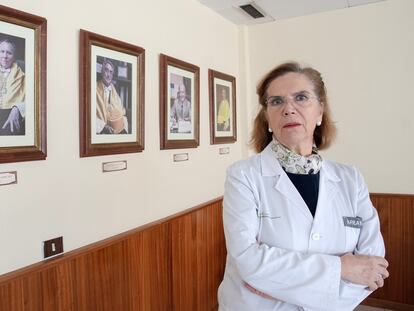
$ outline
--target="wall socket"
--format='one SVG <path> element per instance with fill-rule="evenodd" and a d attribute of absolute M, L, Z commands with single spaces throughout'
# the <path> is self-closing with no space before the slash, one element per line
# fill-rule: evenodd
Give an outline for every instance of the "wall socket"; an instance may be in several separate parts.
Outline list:
<path fill-rule="evenodd" d="M 63 253 L 63 237 L 59 237 L 57 238 L 51 239 L 43 242 L 44 259 L 58 254 Z"/>

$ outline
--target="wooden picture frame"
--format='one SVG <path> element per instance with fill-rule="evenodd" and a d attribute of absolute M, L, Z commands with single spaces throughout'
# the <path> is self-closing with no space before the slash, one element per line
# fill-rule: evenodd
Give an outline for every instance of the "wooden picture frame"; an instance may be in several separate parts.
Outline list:
<path fill-rule="evenodd" d="M 237 141 L 237 129 L 236 106 L 236 80 L 233 76 L 210 69 L 209 69 L 208 74 L 209 86 L 210 120 L 210 143 L 214 144 L 233 143 Z"/>
<path fill-rule="evenodd" d="M 84 30 L 80 30 L 80 50 L 79 81 L 80 97 L 79 101 L 80 141 L 80 157 L 85 157 L 116 154 L 140 152 L 144 150 L 144 114 L 145 50 L 140 47 Z"/>
<path fill-rule="evenodd" d="M 160 53 L 160 149 L 167 149 L 196 148 L 199 144 L 199 67 L 194 65 Z"/>
<path fill-rule="evenodd" d="M 0 163 L 5 163 L 46 159 L 47 154 L 46 133 L 47 122 L 46 117 L 46 84 L 47 22 L 45 18 L 0 5 L 0 47 L 8 56 L 0 59 Z"/>

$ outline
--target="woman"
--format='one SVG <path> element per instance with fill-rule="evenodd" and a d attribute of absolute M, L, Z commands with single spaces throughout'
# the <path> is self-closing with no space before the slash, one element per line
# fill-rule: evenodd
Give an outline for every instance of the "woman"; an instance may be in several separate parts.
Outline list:
<path fill-rule="evenodd" d="M 224 311 L 233 310 L 353 310 L 371 291 L 383 286 L 383 279 L 388 277 L 387 262 L 384 258 L 384 246 L 376 210 L 371 204 L 367 188 L 359 172 L 354 168 L 329 161 L 318 155 L 318 149 L 326 149 L 333 140 L 335 129 L 331 119 L 324 83 L 319 72 L 311 68 L 302 68 L 298 63 L 287 63 L 279 66 L 267 74 L 259 85 L 257 91 L 261 107 L 255 120 L 252 143 L 259 154 L 231 166 L 228 171 L 225 187 L 223 217 L 228 256 L 224 278 L 219 290 L 219 309 Z"/>
<path fill-rule="evenodd" d="M 0 135 L 25 135 L 25 121 L 24 123 L 25 108 L 24 104 L 25 98 L 25 87 L 24 83 L 25 77 L 24 73 L 15 61 L 15 54 L 16 48 L 14 43 L 8 39 L 5 39 L 0 42 Z"/>

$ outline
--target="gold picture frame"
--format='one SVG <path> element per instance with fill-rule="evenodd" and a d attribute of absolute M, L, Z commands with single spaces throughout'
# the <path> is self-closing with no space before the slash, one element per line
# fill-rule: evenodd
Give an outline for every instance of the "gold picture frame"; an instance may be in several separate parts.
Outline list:
<path fill-rule="evenodd" d="M 144 150 L 144 112 L 145 68 L 145 50 L 140 47 L 84 30 L 80 30 L 80 63 L 79 72 L 80 101 L 79 117 L 80 125 L 80 157 L 85 157 L 116 154 L 140 152 Z"/>
<path fill-rule="evenodd" d="M 9 54 L 9 59 L 2 59 L 0 66 L 2 73 L 0 80 L 0 163 L 40 160 L 46 159 L 47 152 L 46 147 L 46 65 L 47 43 L 47 22 L 45 18 L 0 5 L 0 47 Z"/>

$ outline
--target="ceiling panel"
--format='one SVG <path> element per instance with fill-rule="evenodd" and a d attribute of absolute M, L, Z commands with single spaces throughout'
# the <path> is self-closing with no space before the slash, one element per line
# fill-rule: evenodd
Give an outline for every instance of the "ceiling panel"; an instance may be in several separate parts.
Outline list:
<path fill-rule="evenodd" d="M 252 2 L 251 0 L 200 0 L 198 1 L 209 7 L 213 9 L 227 9 L 233 7 L 238 7 L 241 5 L 243 5 L 248 4 Z"/>
<path fill-rule="evenodd" d="M 271 22 L 277 20 L 301 16 L 327 11 L 346 8 L 351 6 L 355 6 L 367 4 L 375 2 L 385 1 L 387 0 L 254 0 L 197 0 L 235 24 L 243 24 L 247 25 L 261 23 Z M 238 7 L 244 4 L 251 4 L 266 16 L 264 18 L 254 19 Z"/>
<path fill-rule="evenodd" d="M 275 19 L 282 19 L 287 18 L 307 15 L 330 10 L 340 9 L 348 7 L 347 0 L 311 0 L 313 1 L 305 0 L 280 0 L 276 1 L 268 0 L 257 0 L 256 2 L 266 13 L 270 15 Z"/>
<path fill-rule="evenodd" d="M 270 22 L 274 21 L 274 19 L 270 16 L 266 16 L 257 20 L 254 19 L 248 15 L 248 14 L 238 7 L 231 7 L 227 8 L 216 10 L 219 14 L 223 16 L 230 21 L 234 23 L 239 25 L 242 24 L 246 25 Z"/>
<path fill-rule="evenodd" d="M 349 6 L 355 6 L 367 4 L 378 2 L 385 1 L 383 0 L 348 0 Z"/>

